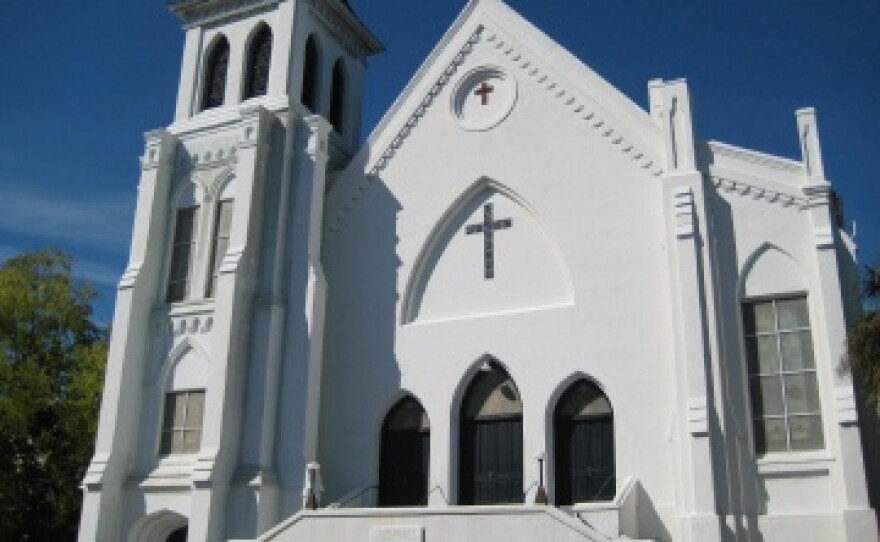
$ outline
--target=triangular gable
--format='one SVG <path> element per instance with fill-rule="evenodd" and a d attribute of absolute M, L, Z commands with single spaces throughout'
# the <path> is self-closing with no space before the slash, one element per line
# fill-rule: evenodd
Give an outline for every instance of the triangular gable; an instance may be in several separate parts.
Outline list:
<path fill-rule="evenodd" d="M 348 212 L 354 208 L 377 176 L 384 170 L 418 125 L 428 108 L 436 106 L 436 99 L 453 79 L 475 46 L 482 41 L 492 44 L 509 62 L 510 67 L 535 80 L 579 121 L 587 123 L 607 140 L 609 146 L 630 157 L 637 166 L 657 177 L 664 172 L 661 166 L 663 154 L 662 133 L 646 112 L 520 15 L 499 0 L 471 0 L 422 65 L 367 140 L 358 154 L 330 191 L 325 216 L 325 234 L 330 237 L 343 223 Z"/>

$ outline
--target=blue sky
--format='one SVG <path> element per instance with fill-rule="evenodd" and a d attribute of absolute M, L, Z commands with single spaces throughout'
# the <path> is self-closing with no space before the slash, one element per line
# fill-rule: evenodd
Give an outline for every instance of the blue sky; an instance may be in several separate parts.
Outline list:
<path fill-rule="evenodd" d="M 512 0 L 508 3 L 644 108 L 647 101 L 647 81 L 653 78 L 687 78 L 691 87 L 699 136 L 792 158 L 799 158 L 794 109 L 816 106 L 827 174 L 845 199 L 848 219 L 857 221 L 862 260 L 873 261 L 880 256 L 880 171 L 876 164 L 880 148 L 880 8 L 878 0 L 740 0 L 732 3 L 713 0 Z M 0 2 L 0 52 L 0 258 L 46 246 L 61 246 L 78 260 L 77 273 L 98 286 L 97 319 L 109 322 L 116 285 L 126 261 L 144 131 L 169 124 L 173 111 L 184 34 L 161 0 L 89 0 L 85 2 Z M 384 42 L 388 51 L 372 60 L 365 100 L 365 130 L 374 126 L 463 6 L 464 0 L 350 0 L 360 17 Z"/>

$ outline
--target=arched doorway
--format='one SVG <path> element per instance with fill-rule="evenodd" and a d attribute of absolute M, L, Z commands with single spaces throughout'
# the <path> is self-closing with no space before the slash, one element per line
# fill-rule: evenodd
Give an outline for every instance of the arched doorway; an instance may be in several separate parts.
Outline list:
<path fill-rule="evenodd" d="M 523 502 L 522 402 L 516 385 L 504 369 L 493 363 L 486 363 L 475 376 L 466 391 L 462 405 L 460 422 L 459 485 L 459 504 L 494 504 Z"/>
<path fill-rule="evenodd" d="M 381 442 L 378 499 L 379 506 L 422 506 L 427 504 L 430 436 L 430 426 L 428 416 L 418 401 L 412 397 L 407 397 L 400 400 L 388 413 L 383 424 Z"/>
<path fill-rule="evenodd" d="M 586 380 L 578 380 L 569 387 L 558 401 L 554 414 L 555 450 L 555 501 L 557 505 L 569 505 L 580 502 L 612 501 L 616 491 L 613 412 L 609 401 L 600 388 Z"/>
<path fill-rule="evenodd" d="M 132 527 L 127 538 L 127 542 L 186 542 L 188 535 L 188 521 L 186 517 L 178 513 L 167 510 L 163 510 L 141 518 Z"/>

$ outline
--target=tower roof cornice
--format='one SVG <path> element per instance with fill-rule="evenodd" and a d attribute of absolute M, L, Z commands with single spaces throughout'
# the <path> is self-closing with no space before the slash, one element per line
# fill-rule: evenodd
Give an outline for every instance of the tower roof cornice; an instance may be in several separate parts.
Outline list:
<path fill-rule="evenodd" d="M 167 0 L 168 8 L 187 26 L 191 26 L 208 23 L 269 6 L 276 5 L 285 0 Z M 360 20 L 354 12 L 348 0 L 307 0 L 310 4 L 319 9 L 330 11 L 347 26 L 360 43 L 360 49 L 367 56 L 383 51 L 384 47 L 378 39 Z"/>

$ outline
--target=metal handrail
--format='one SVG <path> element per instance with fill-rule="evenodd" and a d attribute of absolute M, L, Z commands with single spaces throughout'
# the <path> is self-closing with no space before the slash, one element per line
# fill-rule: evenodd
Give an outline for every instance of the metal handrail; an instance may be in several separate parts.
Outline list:
<path fill-rule="evenodd" d="M 378 489 L 378 485 L 371 485 L 364 487 L 352 494 L 343 497 L 343 499 L 335 502 L 328 506 L 327 508 L 341 508 L 359 498 L 363 495 L 369 491 Z"/>

